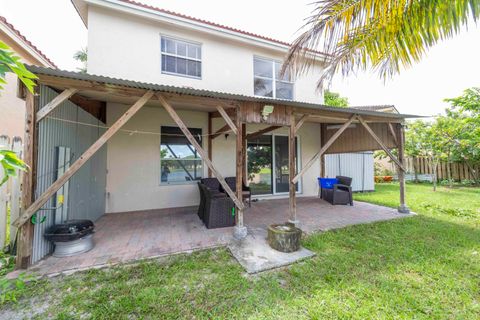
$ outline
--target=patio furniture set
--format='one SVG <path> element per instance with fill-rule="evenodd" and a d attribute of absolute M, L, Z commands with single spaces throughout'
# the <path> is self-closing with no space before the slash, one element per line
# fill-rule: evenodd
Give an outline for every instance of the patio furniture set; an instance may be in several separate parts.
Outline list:
<path fill-rule="evenodd" d="M 223 189 L 217 178 L 202 178 L 198 184 L 200 195 L 200 203 L 197 214 L 208 229 L 235 226 L 235 205 L 233 201 Z M 334 205 L 342 204 L 343 205 L 349 204 L 353 206 L 352 190 L 351 186 L 352 178 L 341 176 L 334 178 L 318 178 L 319 186 L 319 197 Z M 242 185 L 242 196 L 244 201 L 247 200 L 250 208 L 251 206 L 251 190 L 247 185 Z M 229 187 L 235 192 L 236 190 L 236 177 L 226 177 L 225 180 Z"/>

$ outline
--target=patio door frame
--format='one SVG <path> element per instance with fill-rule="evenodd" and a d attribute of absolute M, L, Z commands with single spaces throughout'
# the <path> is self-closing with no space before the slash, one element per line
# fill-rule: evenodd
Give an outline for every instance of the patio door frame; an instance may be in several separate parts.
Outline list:
<path fill-rule="evenodd" d="M 282 136 L 288 138 L 288 134 L 278 133 L 274 134 L 264 134 L 267 136 L 271 136 L 271 144 L 272 142 L 271 151 L 272 153 L 270 158 L 271 160 L 272 180 L 271 178 L 272 184 L 272 193 L 268 194 L 259 194 L 253 196 L 260 198 L 276 196 L 281 195 L 288 195 L 290 191 L 282 192 L 276 192 L 276 172 L 275 167 L 276 163 L 275 148 L 275 140 L 276 136 Z M 300 136 L 296 136 L 296 156 L 297 172 L 301 171 L 301 149 Z M 302 178 L 298 182 L 298 189 L 295 194 L 301 194 L 303 190 L 302 189 Z M 246 160 L 248 164 L 248 158 L 246 152 Z"/>

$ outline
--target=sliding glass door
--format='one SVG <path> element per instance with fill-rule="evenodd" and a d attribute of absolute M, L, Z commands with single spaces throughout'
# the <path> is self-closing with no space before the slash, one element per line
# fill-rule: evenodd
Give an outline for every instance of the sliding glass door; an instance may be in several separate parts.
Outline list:
<path fill-rule="evenodd" d="M 253 194 L 259 195 L 266 194 L 273 194 L 273 188 L 272 155 L 272 136 L 268 135 L 264 135 L 257 138 L 247 141 L 247 168 L 249 183 Z"/>
<path fill-rule="evenodd" d="M 287 136 L 273 135 L 262 135 L 264 136 L 247 141 L 247 158 L 248 176 L 252 193 L 257 195 L 270 194 L 276 194 L 287 193 L 289 190 L 289 174 L 288 151 L 289 148 Z M 298 146 L 296 137 L 296 145 L 297 163 L 298 161 Z M 298 192 L 298 182 L 296 188 Z"/>

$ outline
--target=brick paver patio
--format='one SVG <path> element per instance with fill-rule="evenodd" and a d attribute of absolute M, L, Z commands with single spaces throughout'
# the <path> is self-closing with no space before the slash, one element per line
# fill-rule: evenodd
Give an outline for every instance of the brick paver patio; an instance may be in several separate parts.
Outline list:
<path fill-rule="evenodd" d="M 196 207 L 162 210 L 156 210 L 122 213 L 106 214 L 96 222 L 96 232 L 94 236 L 95 246 L 91 251 L 77 256 L 64 258 L 49 257 L 32 266 L 31 270 L 40 275 L 60 273 L 155 257 L 194 250 L 226 245 L 232 240 L 232 228 L 206 229 L 196 214 Z M 355 202 L 353 207 L 349 206 L 333 206 L 317 198 L 297 198 L 297 216 L 301 223 L 301 227 L 305 232 L 322 231 L 351 225 L 393 219 L 409 215 L 399 214 L 395 209 L 359 202 Z M 265 200 L 252 203 L 252 207 L 246 210 L 244 220 L 251 233 L 258 233 L 258 230 L 265 229 L 267 225 L 286 221 L 288 209 L 288 199 Z"/>

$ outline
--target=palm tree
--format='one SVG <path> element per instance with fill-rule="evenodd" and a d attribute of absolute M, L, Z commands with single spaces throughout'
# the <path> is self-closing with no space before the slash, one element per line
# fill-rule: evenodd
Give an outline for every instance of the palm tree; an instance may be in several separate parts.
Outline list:
<path fill-rule="evenodd" d="M 74 53 L 73 58 L 78 61 L 82 63 L 82 67 L 78 68 L 77 68 L 80 72 L 85 73 L 87 72 L 87 66 L 88 54 L 88 50 L 85 46 L 85 48 L 82 48 Z"/>
<path fill-rule="evenodd" d="M 338 72 L 345 76 L 355 71 L 373 69 L 381 78 L 385 79 L 398 73 L 403 68 L 411 66 L 413 62 L 419 62 L 428 49 L 441 40 L 451 37 L 472 22 L 476 22 L 480 15 L 480 0 L 320 0 L 315 3 L 315 8 L 304 26 L 305 30 L 293 43 L 283 67 L 284 71 L 288 68 L 298 75 L 307 71 L 314 62 L 311 55 L 312 51 L 322 51 L 326 55 L 327 68 L 318 81 L 319 88 Z"/>

